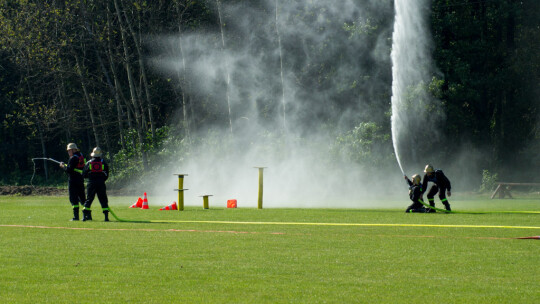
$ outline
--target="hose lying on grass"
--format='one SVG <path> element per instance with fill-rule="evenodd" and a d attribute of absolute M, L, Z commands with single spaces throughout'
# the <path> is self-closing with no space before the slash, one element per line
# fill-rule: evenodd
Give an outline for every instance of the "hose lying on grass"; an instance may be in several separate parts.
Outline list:
<path fill-rule="evenodd" d="M 109 211 L 117 221 L 121 222 L 125 222 L 142 223 L 150 223 L 154 221 L 149 220 L 128 220 L 119 218 L 109 206 Z"/>
<path fill-rule="evenodd" d="M 425 203 L 421 200 L 418 200 L 427 208 L 433 209 L 438 211 L 447 213 L 470 214 L 479 214 L 502 213 L 508 213 L 529 214 L 540 214 L 540 211 L 450 211 L 434 207 L 431 206 Z M 187 221 L 163 220 L 131 220 L 119 218 L 109 206 L 109 211 L 116 220 L 120 222 L 143 223 L 184 223 Z M 271 222 L 267 224 L 272 224 Z"/>
<path fill-rule="evenodd" d="M 423 200 L 419 199 L 419 202 L 425 206 L 427 208 L 441 212 L 448 213 L 472 214 L 484 214 L 499 213 L 530 214 L 540 214 L 540 211 L 451 211 L 435 207 L 425 203 Z"/>

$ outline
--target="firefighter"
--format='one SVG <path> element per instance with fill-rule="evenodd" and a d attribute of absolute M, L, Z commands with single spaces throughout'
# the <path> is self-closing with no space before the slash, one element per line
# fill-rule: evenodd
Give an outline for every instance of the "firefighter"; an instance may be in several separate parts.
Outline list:
<path fill-rule="evenodd" d="M 409 197 L 413 203 L 406 209 L 405 213 L 422 213 L 426 212 L 426 210 L 421 202 L 422 200 L 422 193 L 421 178 L 418 174 L 412 175 L 412 182 L 407 176 L 403 176 L 407 182 L 409 186 Z"/>
<path fill-rule="evenodd" d="M 422 187 L 423 191 L 426 191 L 428 182 L 432 182 L 433 184 L 429 190 L 427 196 L 429 203 L 430 207 L 435 207 L 434 197 L 437 192 L 439 193 L 439 197 L 444 206 L 447 211 L 451 211 L 450 205 L 446 196 L 446 192 L 450 198 L 451 194 L 451 184 L 449 180 L 445 175 L 442 170 L 438 169 L 434 169 L 432 165 L 427 164 L 424 171 L 426 174 L 424 175 Z M 428 212 L 436 212 L 435 209 L 429 208 Z"/>
<path fill-rule="evenodd" d="M 84 204 L 85 198 L 84 179 L 82 175 L 84 166 L 86 161 L 84 157 L 80 151 L 75 143 L 69 143 L 67 146 L 67 152 L 70 157 L 67 164 L 61 162 L 60 166 L 68 175 L 68 185 L 69 199 L 72 206 L 73 212 L 73 217 L 71 221 L 79 221 L 79 206 Z"/>
<path fill-rule="evenodd" d="M 109 222 L 108 214 L 109 212 L 105 181 L 108 179 L 109 171 L 109 166 L 102 157 L 102 149 L 96 146 L 91 154 L 92 159 L 85 164 L 83 171 L 83 177 L 88 179 L 87 190 L 87 197 L 83 211 L 83 221 L 92 220 L 91 209 L 91 205 L 96 195 L 96 193 L 100 203 L 105 217 L 105 221 Z"/>

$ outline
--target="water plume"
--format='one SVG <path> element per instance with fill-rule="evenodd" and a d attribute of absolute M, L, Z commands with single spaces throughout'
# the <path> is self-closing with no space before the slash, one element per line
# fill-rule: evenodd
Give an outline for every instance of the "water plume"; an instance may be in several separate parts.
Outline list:
<path fill-rule="evenodd" d="M 429 95 L 428 87 L 433 70 L 431 55 L 431 45 L 429 27 L 427 20 L 430 0 L 395 0 L 394 4 L 395 12 L 393 32 L 391 57 L 392 63 L 392 112 L 391 121 L 392 139 L 396 158 L 402 173 L 405 175 L 401 159 L 406 159 L 416 165 L 420 162 L 420 158 L 426 155 L 420 150 L 430 146 L 432 142 L 438 138 L 435 123 L 440 116 L 439 112 L 430 110 L 440 106 L 439 102 Z M 430 149 L 431 158 L 435 149 Z"/>
<path fill-rule="evenodd" d="M 386 125 L 390 82 L 389 39 L 393 14 L 391 0 L 338 1 L 330 0 L 300 1 L 265 0 L 228 3 L 209 0 L 209 7 L 214 2 L 215 16 L 221 26 L 215 31 L 202 31 L 183 33 L 181 38 L 182 52 L 178 51 L 179 36 L 161 37 L 153 42 L 155 56 L 152 62 L 156 70 L 172 79 L 181 75 L 189 84 L 182 87 L 197 102 L 192 105 L 200 129 L 193 133 L 194 143 L 190 155 L 182 162 L 168 168 L 163 174 L 168 181 L 158 183 L 163 192 L 169 191 L 174 200 L 174 180 L 172 173 L 187 173 L 186 184 L 186 202 L 197 200 L 198 191 L 213 195 L 212 200 L 223 202 L 231 198 L 238 198 L 240 207 L 246 202 L 256 207 L 257 189 L 257 166 L 268 167 L 265 171 L 265 206 L 278 207 L 360 207 L 365 201 L 389 192 L 390 187 L 364 167 L 349 160 L 337 159 L 330 154 L 337 137 L 363 123 L 372 122 L 379 126 Z M 207 120 L 198 109 L 212 114 L 215 119 Z M 384 176 L 384 168 L 380 167 L 379 174 Z"/>

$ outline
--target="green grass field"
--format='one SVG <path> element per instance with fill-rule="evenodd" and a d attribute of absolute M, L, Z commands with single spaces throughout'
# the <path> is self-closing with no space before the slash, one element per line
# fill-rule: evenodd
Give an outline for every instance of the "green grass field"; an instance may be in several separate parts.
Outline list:
<path fill-rule="evenodd" d="M 155 205 L 150 210 L 128 209 L 135 199 L 124 197 L 110 197 L 111 207 L 120 218 L 136 220 L 162 220 L 179 221 L 170 223 L 134 223 L 113 221 L 104 223 L 98 202 L 94 203 L 93 222 L 70 222 L 71 212 L 67 197 L 32 197 L 0 196 L 0 303 L 540 303 L 540 240 L 515 238 L 540 235 L 540 214 L 405 214 L 406 199 L 400 209 L 363 210 L 357 209 L 236 209 L 189 207 L 184 211 L 158 211 Z M 454 210 L 540 210 L 540 199 L 493 200 L 474 198 L 467 200 L 452 200 Z"/>

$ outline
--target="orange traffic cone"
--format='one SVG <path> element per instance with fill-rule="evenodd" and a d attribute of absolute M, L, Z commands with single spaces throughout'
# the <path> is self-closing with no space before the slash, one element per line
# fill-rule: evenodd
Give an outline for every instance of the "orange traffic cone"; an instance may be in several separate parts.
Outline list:
<path fill-rule="evenodd" d="M 147 194 L 148 193 L 144 192 L 144 197 L 142 205 L 142 209 L 144 210 L 145 209 L 149 209 L 149 207 L 147 198 Z"/>
<path fill-rule="evenodd" d="M 143 202 L 142 198 L 139 197 L 137 202 L 131 205 L 129 208 L 142 208 Z"/>
<path fill-rule="evenodd" d="M 178 208 L 176 203 L 175 200 L 172 204 L 167 206 L 160 209 L 158 210 L 178 210 Z"/>
<path fill-rule="evenodd" d="M 227 203 L 227 208 L 237 208 L 237 200 L 235 199 L 230 199 L 232 200 L 228 200 Z"/>

